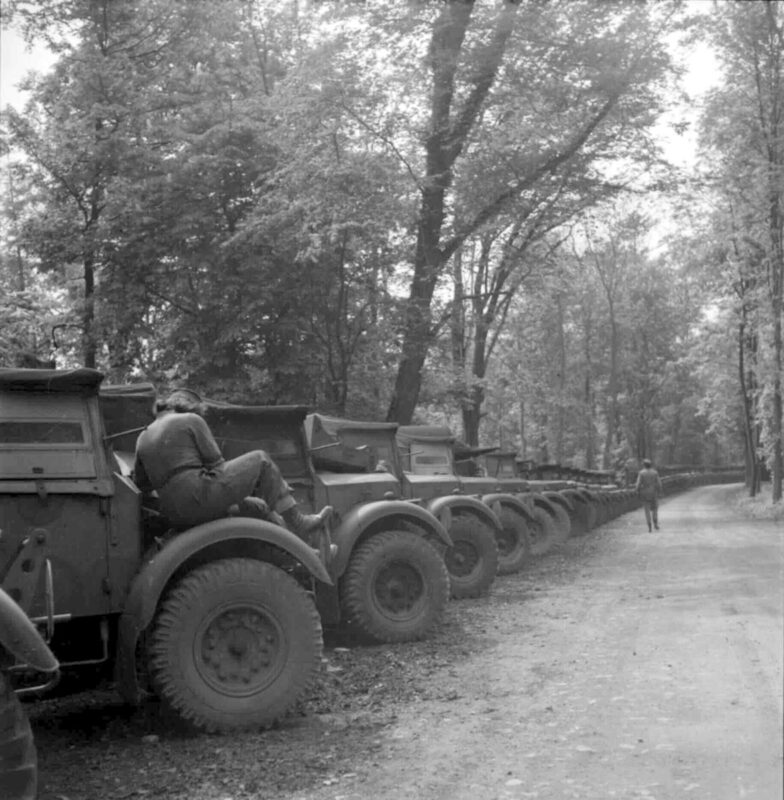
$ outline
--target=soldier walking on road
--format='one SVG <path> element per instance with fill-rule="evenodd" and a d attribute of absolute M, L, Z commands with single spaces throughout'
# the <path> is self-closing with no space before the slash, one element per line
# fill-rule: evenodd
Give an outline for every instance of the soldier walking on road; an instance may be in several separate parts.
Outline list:
<path fill-rule="evenodd" d="M 653 468 L 650 460 L 643 459 L 643 469 L 639 472 L 636 483 L 636 491 L 642 501 L 649 533 L 654 528 L 659 531 L 658 518 L 658 499 L 662 491 L 662 484 L 658 472 Z"/>

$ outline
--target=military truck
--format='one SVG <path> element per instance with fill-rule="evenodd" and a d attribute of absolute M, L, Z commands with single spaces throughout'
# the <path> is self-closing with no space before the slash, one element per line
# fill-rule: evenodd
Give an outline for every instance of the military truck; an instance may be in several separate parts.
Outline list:
<path fill-rule="evenodd" d="M 482 459 L 485 471 L 488 476 L 496 479 L 505 490 L 518 494 L 532 507 L 538 509 L 550 516 L 556 529 L 556 540 L 565 541 L 572 532 L 572 515 L 576 514 L 574 502 L 562 492 L 569 487 L 567 483 L 546 483 L 527 480 L 520 473 L 516 453 L 499 449 L 485 455 Z"/>
<path fill-rule="evenodd" d="M 460 476 L 456 475 L 453 450 L 455 439 L 450 430 L 443 426 L 410 425 L 398 427 L 396 442 L 402 461 L 402 467 L 415 492 L 420 491 L 419 487 L 425 483 L 440 482 L 443 495 L 459 490 L 463 495 L 476 497 L 493 510 L 501 523 L 501 531 L 496 534 L 499 553 L 498 574 L 511 574 L 519 571 L 530 561 L 532 530 L 536 523 L 536 517 L 523 501 L 504 490 L 497 481 Z"/>
<path fill-rule="evenodd" d="M 0 504 L 3 532 L 0 542 L 0 584 L 33 621 L 46 627 L 49 647 L 59 661 L 62 675 L 82 674 L 87 681 L 113 677 L 124 699 L 137 703 L 149 690 L 160 698 L 164 706 L 198 729 L 221 731 L 264 727 L 283 715 L 304 692 L 321 664 L 322 628 L 313 598 L 317 586 L 330 586 L 331 578 L 317 552 L 286 529 L 265 520 L 230 516 L 180 531 L 143 504 L 143 498 L 106 433 L 99 401 L 102 373 L 89 369 L 62 370 L 0 369 Z"/>
<path fill-rule="evenodd" d="M 357 477 L 315 471 L 303 424 L 309 409 L 304 406 L 245 406 L 207 400 L 205 417 L 226 459 L 257 449 L 264 450 L 275 460 L 299 505 L 307 512 L 331 505 L 335 513 L 329 529 L 329 541 L 337 547 L 337 554 L 329 562 L 330 585 L 324 582 L 316 586 L 316 603 L 324 625 L 349 627 L 363 638 L 379 642 L 398 642 L 419 639 L 429 635 L 441 620 L 449 595 L 449 583 L 442 552 L 453 544 L 441 522 L 426 509 L 401 499 L 396 479 L 389 472 Z M 117 447 L 127 452 L 141 429 L 149 421 L 153 390 L 143 387 L 107 387 L 102 398 L 104 416 Z"/>
<path fill-rule="evenodd" d="M 504 485 L 519 487 L 515 490 L 529 495 L 535 504 L 539 505 L 554 517 L 561 537 L 584 534 L 597 525 L 627 510 L 629 493 L 610 483 L 614 473 L 607 471 L 584 470 L 548 464 L 538 465 L 518 460 L 513 452 L 495 452 L 484 457 L 485 467 L 489 475 L 497 477 Z"/>
<path fill-rule="evenodd" d="M 470 447 L 457 440 L 453 446 L 457 471 L 480 489 L 484 486 L 493 487 L 513 494 L 525 502 L 534 519 L 529 524 L 529 532 L 531 544 L 531 554 L 537 556 L 547 552 L 556 540 L 566 538 L 561 529 L 553 501 L 546 499 L 540 494 L 531 492 L 526 483 L 517 479 L 511 480 L 492 473 L 486 466 L 487 459 L 491 459 L 498 455 L 498 448 L 478 447 Z"/>
<path fill-rule="evenodd" d="M 498 569 L 498 549 L 496 539 L 502 532 L 501 522 L 489 506 L 478 499 L 464 494 L 455 480 L 446 482 L 438 476 L 413 476 L 404 472 L 396 444 L 397 424 L 355 421 L 314 413 L 306 417 L 306 429 L 314 465 L 323 479 L 356 483 L 373 482 L 379 474 L 394 478 L 393 490 L 398 497 L 421 502 L 443 523 L 453 543 L 445 550 L 444 559 L 449 575 L 452 598 L 478 597 L 490 590 Z"/>

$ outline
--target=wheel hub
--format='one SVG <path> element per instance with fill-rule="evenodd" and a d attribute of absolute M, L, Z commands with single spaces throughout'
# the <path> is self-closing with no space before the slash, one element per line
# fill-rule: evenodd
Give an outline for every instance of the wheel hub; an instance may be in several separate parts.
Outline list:
<path fill-rule="evenodd" d="M 195 664 L 203 679 L 214 688 L 225 694 L 245 695 L 255 692 L 262 686 L 272 681 L 279 671 L 283 660 L 284 637 L 275 622 L 259 608 L 244 607 L 220 611 L 204 622 L 201 636 L 197 637 Z"/>
<path fill-rule="evenodd" d="M 424 594 L 425 588 L 421 575 L 409 563 L 397 562 L 389 565 L 379 571 L 375 583 L 375 592 L 376 602 L 385 612 L 396 615 L 408 613 L 420 602 Z"/>
<path fill-rule="evenodd" d="M 499 554 L 503 556 L 508 555 L 513 552 L 515 544 L 515 538 L 510 532 L 505 529 L 504 528 L 497 537 L 497 543 Z"/>
<path fill-rule="evenodd" d="M 470 543 L 463 541 L 457 541 L 452 547 L 448 549 L 445 558 L 448 571 L 451 575 L 461 577 L 470 575 L 476 568 L 480 561 L 478 552 Z"/>
<path fill-rule="evenodd" d="M 544 538 L 544 530 L 542 525 L 538 521 L 529 522 L 529 526 L 530 536 L 532 542 L 538 542 Z"/>

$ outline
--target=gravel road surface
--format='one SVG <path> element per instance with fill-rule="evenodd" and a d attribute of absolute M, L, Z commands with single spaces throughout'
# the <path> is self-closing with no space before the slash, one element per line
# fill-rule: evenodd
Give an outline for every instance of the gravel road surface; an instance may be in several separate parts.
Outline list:
<path fill-rule="evenodd" d="M 108 691 L 37 703 L 30 708 L 40 753 L 41 800 L 103 800 L 160 797 L 175 800 L 397 800 L 493 800 L 497 798 L 695 800 L 782 800 L 783 638 L 783 522 L 748 519 L 738 511 L 739 486 L 703 487 L 666 500 L 660 510 L 661 531 L 648 534 L 641 511 L 627 514 L 540 557 L 522 574 L 499 577 L 487 598 L 451 602 L 443 628 L 428 642 L 368 648 L 328 635 L 322 674 L 308 699 L 275 730 L 240 736 L 194 736 L 172 730 L 152 706 L 129 711 Z"/>

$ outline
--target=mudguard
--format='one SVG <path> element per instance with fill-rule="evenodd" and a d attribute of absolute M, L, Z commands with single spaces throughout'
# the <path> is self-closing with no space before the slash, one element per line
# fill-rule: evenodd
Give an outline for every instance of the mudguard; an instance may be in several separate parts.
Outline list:
<path fill-rule="evenodd" d="M 332 540 L 338 547 L 338 551 L 330 565 L 330 574 L 336 579 L 345 571 L 355 544 L 369 528 L 388 518 L 387 530 L 394 530 L 397 524 L 407 522 L 426 530 L 428 534 L 435 536 L 447 547 L 452 547 L 452 541 L 445 527 L 429 510 L 409 501 L 403 500 L 381 500 L 353 507 L 342 518 L 340 522 L 331 532 Z"/>
<path fill-rule="evenodd" d="M 448 495 L 428 501 L 427 507 L 439 520 L 448 531 L 451 526 L 451 516 L 453 512 L 464 511 L 475 515 L 492 527 L 494 531 L 500 532 L 503 527 L 495 512 L 491 509 L 489 505 L 475 497 L 463 495 Z"/>
<path fill-rule="evenodd" d="M 584 487 L 581 487 L 575 490 L 587 502 L 598 502 L 599 500 L 597 493 Z"/>
<path fill-rule="evenodd" d="M 510 507 L 524 516 L 527 521 L 535 521 L 535 516 L 528 506 L 520 497 L 505 493 L 495 493 L 493 494 L 483 495 L 481 499 L 486 504 L 494 511 L 496 511 L 496 505 L 505 506 Z"/>
<path fill-rule="evenodd" d="M 52 673 L 58 670 L 59 664 L 46 643 L 31 621 L 18 605 L 4 590 L 0 588 L 0 647 L 4 648 L 20 662 L 38 671 L 46 673 Z"/>
<path fill-rule="evenodd" d="M 546 511 L 551 517 L 556 513 L 554 507 L 555 503 L 550 499 L 549 499 L 542 494 L 536 493 L 531 493 L 526 496 L 533 508 L 540 508 Z"/>
<path fill-rule="evenodd" d="M 269 543 L 288 553 L 305 567 L 318 580 L 327 584 L 332 584 L 330 576 L 315 551 L 291 532 L 270 522 L 244 517 L 232 517 L 217 520 L 197 526 L 175 536 L 143 564 L 133 581 L 119 621 L 116 672 L 119 692 L 129 703 L 138 703 L 140 695 L 136 670 L 136 647 L 140 635 L 153 619 L 159 600 L 172 576 L 188 561 L 207 549 L 229 540 L 237 545 L 237 554 L 241 554 L 243 544 Z"/>
<path fill-rule="evenodd" d="M 547 491 L 542 493 L 542 496 L 548 500 L 551 503 L 557 504 L 561 506 L 568 512 L 573 510 L 572 503 L 567 496 L 560 491 Z"/>
<path fill-rule="evenodd" d="M 563 496 L 569 499 L 572 504 L 572 510 L 574 510 L 574 503 L 586 504 L 590 502 L 590 499 L 585 496 L 579 489 L 565 489 L 561 491 Z"/>

